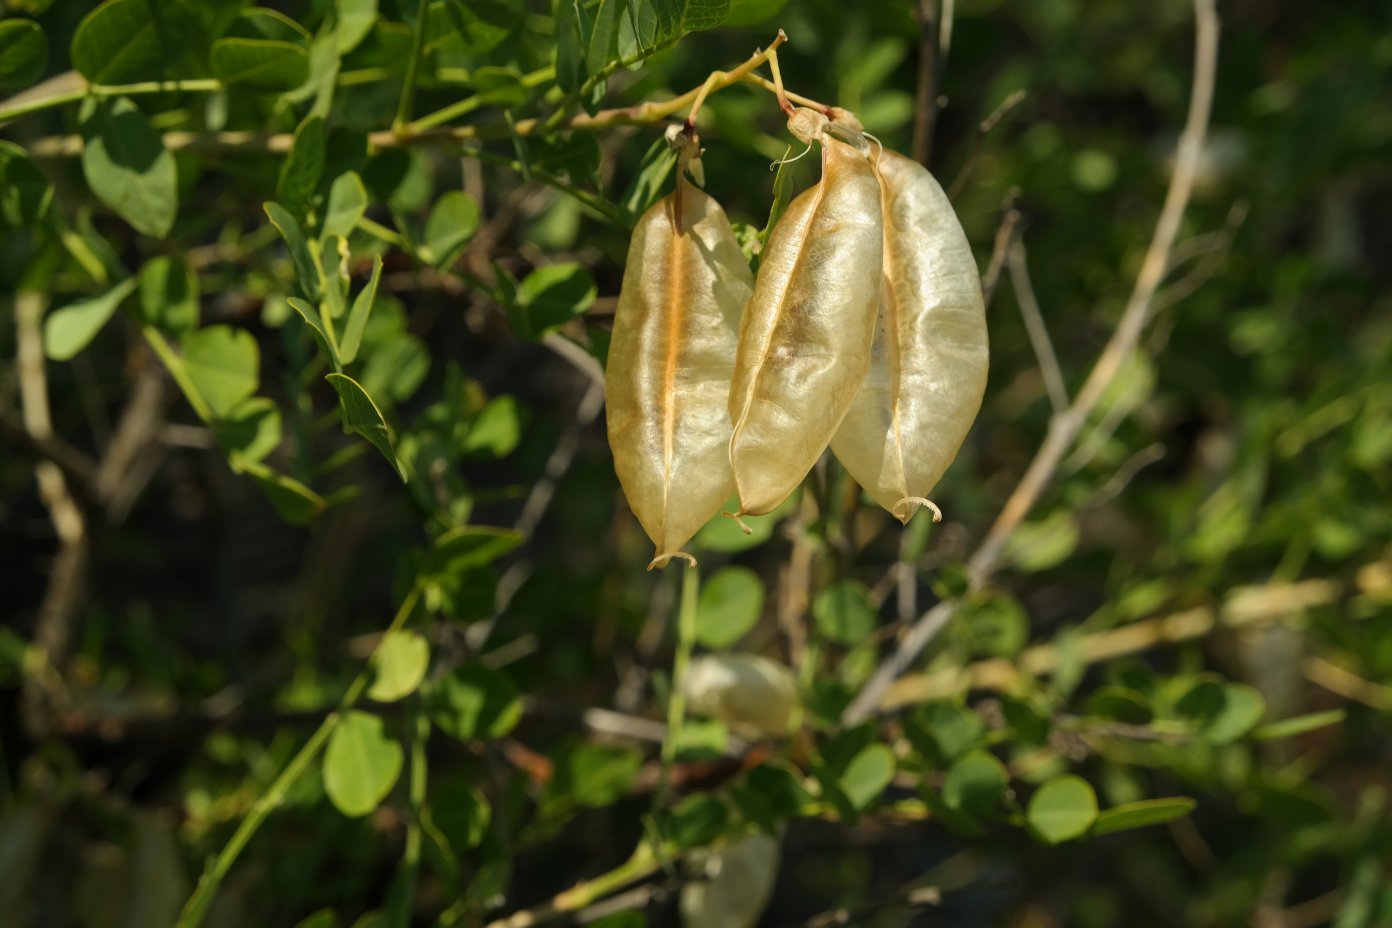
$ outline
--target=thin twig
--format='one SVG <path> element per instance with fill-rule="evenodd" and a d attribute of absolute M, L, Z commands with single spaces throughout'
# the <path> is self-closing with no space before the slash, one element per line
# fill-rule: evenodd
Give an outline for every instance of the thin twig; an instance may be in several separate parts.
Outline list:
<path fill-rule="evenodd" d="M 930 160 L 938 108 L 939 58 L 940 54 L 937 8 L 936 0 L 918 0 L 915 11 L 919 27 L 919 54 L 912 143 L 912 155 L 915 160 L 926 167 Z"/>
<path fill-rule="evenodd" d="M 1062 373 L 1030 278 L 1026 251 L 1023 242 L 1017 238 L 1007 251 L 1007 264 L 1020 311 L 1033 349 L 1055 414 L 1061 413 L 1070 405 Z"/>
<path fill-rule="evenodd" d="M 1017 89 L 1011 93 L 984 119 L 978 125 L 977 130 L 972 139 L 971 146 L 963 163 L 948 190 L 949 199 L 955 200 L 973 171 L 979 157 L 981 145 L 988 134 L 1017 106 L 1026 98 L 1026 92 L 1022 89 Z"/>
<path fill-rule="evenodd" d="M 1002 219 L 997 229 L 990 258 L 986 270 L 982 276 L 983 303 L 988 310 L 999 282 L 1000 276 L 1005 264 L 1009 249 L 1015 238 L 1021 218 L 1021 212 L 1013 205 L 1020 194 L 1018 188 L 1012 188 L 1007 194 L 1003 204 Z"/>
<path fill-rule="evenodd" d="M 1151 314 L 1155 294 L 1168 269 L 1171 252 L 1192 191 L 1210 115 L 1216 75 L 1219 24 L 1213 0 L 1195 0 L 1195 54 L 1192 91 L 1185 127 L 1180 137 L 1173 175 L 1149 246 L 1119 324 L 1070 407 L 1052 420 L 1046 438 L 984 539 L 967 563 L 973 586 L 978 587 L 999 567 L 1005 543 L 1037 502 L 1065 454 L 1071 449 L 1088 417 L 1137 345 Z M 876 712 L 892 683 L 910 666 L 945 625 L 956 609 L 955 601 L 943 601 L 925 613 L 873 675 L 842 715 L 842 724 L 856 724 Z"/>

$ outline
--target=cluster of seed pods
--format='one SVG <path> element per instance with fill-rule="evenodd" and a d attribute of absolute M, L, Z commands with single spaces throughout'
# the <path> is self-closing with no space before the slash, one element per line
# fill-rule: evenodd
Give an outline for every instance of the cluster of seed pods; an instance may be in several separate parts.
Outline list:
<path fill-rule="evenodd" d="M 867 139 L 851 113 L 797 108 L 789 115 L 789 131 L 806 144 L 821 143 L 821 181 L 795 198 L 769 237 L 755 281 L 722 208 L 687 177 L 700 149 L 688 138 L 675 191 L 648 210 L 635 228 L 618 303 L 606 375 L 609 438 L 619 479 L 634 513 L 658 549 L 650 569 L 680 557 L 695 562 L 681 547 L 737 492 L 738 516 L 770 513 L 790 496 L 828 447 L 876 502 L 905 523 L 921 505 L 938 510 L 926 497 L 954 458 L 980 407 L 988 365 L 987 334 L 978 272 L 963 231 L 942 189 L 924 167 Z"/>

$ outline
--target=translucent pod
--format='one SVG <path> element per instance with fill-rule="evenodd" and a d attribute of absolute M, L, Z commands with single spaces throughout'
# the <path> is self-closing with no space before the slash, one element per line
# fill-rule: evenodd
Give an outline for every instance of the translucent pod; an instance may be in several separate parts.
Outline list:
<path fill-rule="evenodd" d="M 830 445 L 851 476 L 885 509 L 905 523 L 922 504 L 939 514 L 926 497 L 955 457 L 980 408 L 987 377 L 988 342 L 980 277 L 964 232 L 944 192 L 928 170 L 910 158 L 885 150 L 874 160 L 884 208 L 883 280 L 869 372 Z"/>
<path fill-rule="evenodd" d="M 649 569 L 665 566 L 674 556 L 696 561 L 681 548 L 719 510 L 734 488 L 727 450 L 731 430 L 727 407 L 740 314 L 753 289 L 752 275 L 720 204 L 689 181 L 685 164 L 674 192 L 652 206 L 639 220 L 633 233 L 616 311 L 605 379 L 608 435 L 618 477 L 631 507 L 657 550 Z"/>
<path fill-rule="evenodd" d="M 776 838 L 760 831 L 741 836 L 712 848 L 701 863 L 700 877 L 683 884 L 679 904 L 683 928 L 750 928 L 757 925 L 768 904 L 777 879 L 780 858 L 781 830 Z"/>
<path fill-rule="evenodd" d="M 870 363 L 883 243 L 879 185 L 863 149 L 831 135 L 825 116 L 802 108 L 789 119 L 789 129 L 803 141 L 821 140 L 823 173 L 820 183 L 795 198 L 773 231 L 765 249 L 754 292 L 742 320 L 730 400 L 731 436 L 730 456 L 740 500 L 739 515 L 770 513 L 793 492 L 826 448 L 864 378 Z M 838 130 L 836 134 L 864 143 L 859 134 Z"/>
<path fill-rule="evenodd" d="M 786 666 L 759 655 L 743 653 L 701 655 L 693 661 L 684 681 L 684 688 L 692 713 L 724 721 L 737 734 L 749 738 L 780 737 L 788 735 L 800 716 L 801 702 L 796 678 Z"/>

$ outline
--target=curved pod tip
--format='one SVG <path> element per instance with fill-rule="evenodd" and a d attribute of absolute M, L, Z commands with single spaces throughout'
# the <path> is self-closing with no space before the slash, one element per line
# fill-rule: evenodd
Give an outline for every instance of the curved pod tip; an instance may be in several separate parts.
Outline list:
<path fill-rule="evenodd" d="M 665 568 L 674 558 L 679 558 L 685 560 L 689 568 L 694 568 L 698 566 L 698 560 L 692 555 L 683 551 L 677 551 L 668 553 L 659 553 L 648 564 L 646 569 L 649 571 Z"/>

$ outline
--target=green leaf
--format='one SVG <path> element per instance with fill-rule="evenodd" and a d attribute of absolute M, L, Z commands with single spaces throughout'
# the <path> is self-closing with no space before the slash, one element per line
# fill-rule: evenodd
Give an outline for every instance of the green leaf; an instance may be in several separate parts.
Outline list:
<path fill-rule="evenodd" d="M 855 644 L 873 634 L 878 626 L 878 616 L 871 602 L 869 590 L 860 582 L 847 580 L 836 583 L 819 593 L 813 603 L 812 613 L 815 624 L 823 636 L 832 641 L 843 644 Z"/>
<path fill-rule="evenodd" d="M 493 0 L 434 0 L 428 10 L 426 51 L 443 51 L 468 55 L 478 55 L 491 51 L 507 39 L 520 21 L 518 7 Z"/>
<path fill-rule="evenodd" d="M 646 210 L 657 200 L 669 174 L 677 161 L 677 153 L 665 138 L 659 138 L 652 144 L 644 155 L 633 178 L 623 196 L 619 201 L 631 227 Z"/>
<path fill-rule="evenodd" d="M 1197 805 L 1193 799 L 1181 797 L 1144 800 L 1122 804 L 1103 811 L 1098 815 L 1090 830 L 1091 835 L 1103 835 L 1115 832 L 1166 823 L 1187 816 Z"/>
<path fill-rule="evenodd" d="M 347 365 L 356 359 L 363 335 L 374 305 L 383 265 L 381 255 L 374 255 L 372 274 L 368 283 L 357 295 L 350 309 L 343 336 L 339 346 L 339 356 L 342 363 Z"/>
<path fill-rule="evenodd" d="M 517 290 L 517 302 L 534 337 L 539 337 L 548 331 L 583 313 L 593 304 L 597 291 L 593 278 L 586 269 L 574 261 L 540 267 L 527 275 L 519 284 Z"/>
<path fill-rule="evenodd" d="M 454 261 L 467 243 L 474 235 L 479 227 L 480 213 L 476 202 L 465 192 L 456 190 L 447 192 L 437 200 L 427 220 L 419 250 L 422 259 L 437 267 L 446 267 Z"/>
<path fill-rule="evenodd" d="M 487 800 L 471 781 L 459 776 L 452 776 L 432 790 L 430 803 L 436 825 L 446 838 L 454 851 L 461 855 L 479 845 L 487 834 L 491 819 L 491 808 Z"/>
<path fill-rule="evenodd" d="M 128 98 L 89 99 L 84 103 L 80 117 L 80 127 L 84 142 L 82 157 L 83 172 L 96 197 L 141 232 L 162 239 L 172 227 L 178 208 L 177 174 L 173 156 L 165 149 L 162 138 L 142 112 Z"/>
<path fill-rule="evenodd" d="M 44 323 L 43 339 L 45 355 L 53 360 L 64 361 L 73 357 L 89 343 L 109 320 L 121 303 L 136 287 L 135 279 L 127 279 L 99 296 L 69 304 L 48 315 Z"/>
<path fill-rule="evenodd" d="M 891 749 L 883 744 L 876 743 L 866 746 L 853 756 L 839 777 L 840 785 L 847 798 L 857 810 L 865 810 L 876 800 L 893 779 L 896 767 L 894 755 Z"/>
<path fill-rule="evenodd" d="M 983 750 L 976 750 L 967 753 L 958 758 L 949 769 L 943 784 L 943 800 L 950 808 L 970 815 L 984 817 L 999 812 L 1004 791 L 1009 779 L 1006 767 L 993 755 Z"/>
<path fill-rule="evenodd" d="M 36 23 L 25 19 L 0 20 L 0 88 L 26 87 L 36 82 L 42 77 L 48 63 L 48 44 L 42 28 Z"/>
<path fill-rule="evenodd" d="M 235 454 L 234 467 L 245 468 L 245 462 L 261 462 L 278 446 L 282 437 L 282 422 L 280 412 L 274 401 L 266 397 L 252 396 L 240 403 L 225 416 L 212 423 L 213 432 L 220 446 L 229 457 Z"/>
<path fill-rule="evenodd" d="M 224 418 L 245 399 L 254 393 L 259 383 L 259 351 L 255 339 L 248 331 L 223 325 L 202 328 L 189 334 L 183 341 L 182 361 L 188 377 L 215 418 Z"/>
<path fill-rule="evenodd" d="M 1058 565 L 1071 556 L 1079 541 L 1078 525 L 1067 511 L 1058 510 L 1043 520 L 1025 523 L 1019 526 L 1006 545 L 1005 556 L 1016 568 L 1027 572 L 1039 572 Z"/>
<path fill-rule="evenodd" d="M 52 188 L 47 178 L 23 149 L 11 142 L 0 140 L 0 226 L 24 226 L 37 225 L 47 211 L 52 199 Z"/>
<path fill-rule="evenodd" d="M 1122 686 L 1108 685 L 1100 688 L 1092 694 L 1088 701 L 1088 712 L 1096 716 L 1129 724 L 1144 725 L 1152 721 L 1153 713 L 1148 702 L 1141 694 Z"/>
<path fill-rule="evenodd" d="M 973 596 L 958 613 L 958 623 L 966 632 L 972 654 L 994 657 L 1014 657 L 1028 641 L 1028 619 L 1023 608 L 1014 598 L 1005 593 L 991 592 Z"/>
<path fill-rule="evenodd" d="M 341 373 L 330 373 L 326 377 L 338 393 L 345 431 L 359 434 L 371 443 L 393 466 L 404 483 L 407 479 L 406 472 L 395 452 L 392 440 L 385 419 L 374 401 L 358 382 Z"/>
<path fill-rule="evenodd" d="M 1265 702 L 1259 691 L 1247 684 L 1230 684 L 1210 674 L 1201 677 L 1175 704 L 1180 716 L 1191 723 L 1201 738 L 1213 744 L 1225 744 L 1234 741 L 1255 727 L 1265 713 Z"/>
<path fill-rule="evenodd" d="M 342 365 L 315 309 L 304 301 L 296 297 L 289 297 L 286 302 L 289 307 L 295 311 L 312 332 L 325 356 L 337 372 L 341 372 Z"/>
<path fill-rule="evenodd" d="M 1266 724 L 1252 731 L 1250 736 L 1256 740 L 1271 740 L 1295 736 L 1313 730 L 1331 725 L 1340 724 L 1345 720 L 1346 714 L 1345 709 L 1335 709 L 1302 715 Z"/>
<path fill-rule="evenodd" d="M 739 27 L 753 25 L 765 22 L 780 13 L 787 4 L 788 0 L 729 0 L 729 12 L 723 24 L 726 27 Z"/>
<path fill-rule="evenodd" d="M 1058 844 L 1081 836 L 1086 833 L 1099 815 L 1095 793 L 1088 783 L 1075 775 L 1067 774 L 1050 780 L 1040 787 L 1030 799 L 1026 814 L 1027 821 L 1036 834 L 1048 844 Z"/>
<path fill-rule="evenodd" d="M 792 513 L 798 504 L 798 494 L 794 493 L 790 498 L 766 516 L 745 520 L 750 532 L 746 534 L 734 520 L 718 513 L 698 532 L 693 541 L 693 546 L 705 550 L 726 553 L 735 553 L 756 547 L 771 538 L 776 527 L 781 520 Z M 732 496 L 722 508 L 722 512 L 736 512 L 739 507 L 738 497 Z"/>
<path fill-rule="evenodd" d="M 228 38 L 257 39 L 271 40 L 306 46 L 312 38 L 308 30 L 293 19 L 277 10 L 267 7 L 251 7 L 242 10 L 233 21 L 223 37 Z"/>
<path fill-rule="evenodd" d="M 367 192 L 360 177 L 355 171 L 348 171 L 335 178 L 330 188 L 324 214 L 322 229 L 324 235 L 347 238 L 362 218 L 368 205 Z"/>
<path fill-rule="evenodd" d="M 522 411 L 515 397 L 505 395 L 494 398 L 487 403 L 471 424 L 461 446 L 462 453 L 484 457 L 501 458 L 511 453 L 519 443 L 522 432 Z"/>
<path fill-rule="evenodd" d="M 260 468 L 249 471 L 251 477 L 258 483 L 280 517 L 290 524 L 299 525 L 306 524 L 323 512 L 328 504 L 325 499 L 297 480 L 265 468 Z"/>
<path fill-rule="evenodd" d="M 573 93 L 579 89 L 587 77 L 586 64 L 586 44 L 582 31 L 583 18 L 588 14 L 579 0 L 555 0 L 554 15 L 554 30 L 555 42 L 554 65 L 557 86 L 567 93 Z"/>
<path fill-rule="evenodd" d="M 764 603 L 764 589 L 756 573 L 747 567 L 730 565 L 717 571 L 700 587 L 696 623 L 697 640 L 706 647 L 718 650 L 731 647 L 751 629 L 759 619 Z"/>
<path fill-rule="evenodd" d="M 691 32 L 715 28 L 724 22 L 730 12 L 730 0 L 652 0 L 652 5 L 656 11 L 660 30 L 664 36 L 678 36 Z"/>
<path fill-rule="evenodd" d="M 294 928 L 337 928 L 340 924 L 337 914 L 332 909 L 322 909 L 307 917 L 298 923 Z"/>
<path fill-rule="evenodd" d="M 725 803 L 710 795 L 697 794 L 686 798 L 674 808 L 664 822 L 661 831 L 664 836 L 682 849 L 707 846 L 722 833 L 729 819 L 729 812 Z"/>
<path fill-rule="evenodd" d="M 323 781 L 326 793 L 341 813 L 351 818 L 364 816 L 376 809 L 390 792 L 403 767 L 403 752 L 400 744 L 386 735 L 381 717 L 364 712 L 349 710 L 333 730 L 326 748 L 323 765 Z"/>
<path fill-rule="evenodd" d="M 213 43 L 210 56 L 210 66 L 214 75 L 229 86 L 240 85 L 252 90 L 273 93 L 287 92 L 304 84 L 310 74 L 309 56 L 306 50 L 298 44 L 275 40 L 239 38 L 222 38 Z"/>
<path fill-rule="evenodd" d="M 433 687 L 429 700 L 431 718 L 436 726 L 446 733 L 461 741 L 498 739 L 507 734 L 521 718 L 522 706 L 512 682 L 500 672 L 478 665 L 467 665 L 457 669 Z"/>
<path fill-rule="evenodd" d="M 779 163 L 773 185 L 773 198 L 768 219 L 758 238 L 761 250 L 765 246 L 774 228 L 785 212 L 793 196 L 797 169 L 797 163 L 790 158 L 791 147 Z"/>
<path fill-rule="evenodd" d="M 72 39 L 71 52 L 73 67 L 93 84 L 121 84 L 162 77 L 172 59 L 171 49 L 179 49 L 197 34 L 197 27 L 183 4 L 168 0 L 109 0 L 93 10 L 79 24 Z"/>
<path fill-rule="evenodd" d="M 408 630 L 389 633 L 382 641 L 374 653 L 370 665 L 374 675 L 373 682 L 367 693 L 370 698 L 379 702 L 393 702 L 404 698 L 417 690 L 424 679 L 429 665 L 430 649 L 426 639 L 418 633 Z"/>
<path fill-rule="evenodd" d="M 516 548 L 524 538 L 521 534 L 513 530 L 486 526 L 461 526 L 445 533 L 437 538 L 420 571 L 423 577 L 457 574 L 475 567 L 486 566 Z"/>
<path fill-rule="evenodd" d="M 139 308 L 142 321 L 173 335 L 181 335 L 197 328 L 200 314 L 200 290 L 199 279 L 185 263 L 167 256 L 158 256 L 145 264 L 139 275 Z"/>
<path fill-rule="evenodd" d="M 937 766 L 944 766 L 964 752 L 982 743 L 985 735 L 985 726 L 978 715 L 967 708 L 946 703 L 932 703 L 916 707 L 904 717 L 905 736 L 924 759 Z"/>
<path fill-rule="evenodd" d="M 610 805 L 622 798 L 630 789 L 642 765 L 642 754 L 632 749 L 582 743 L 566 744 L 553 760 L 554 771 L 543 804 L 545 812 L 553 812 L 576 805 L 598 808 Z"/>
<path fill-rule="evenodd" d="M 340 55 L 344 55 L 356 48 L 371 31 L 378 17 L 378 0 L 337 0 L 337 21 L 336 28 L 337 50 Z"/>
<path fill-rule="evenodd" d="M 594 24 L 586 54 L 586 69 L 591 73 L 599 72 L 615 57 L 617 50 L 620 15 L 624 8 L 626 0 L 600 0 L 595 12 Z"/>
<path fill-rule="evenodd" d="M 301 219 L 305 216 L 319 183 L 325 161 L 326 137 L 323 119 L 313 114 L 304 119 L 296 130 L 290 152 L 283 161 L 277 184 L 276 196 L 280 204 Z"/>
<path fill-rule="evenodd" d="M 298 283 L 303 294 L 311 303 L 318 302 L 321 294 L 318 273 L 306 239 L 298 222 L 291 213 L 279 204 L 272 201 L 264 204 L 264 210 L 273 226 L 279 231 L 282 238 L 286 243 Z"/>

